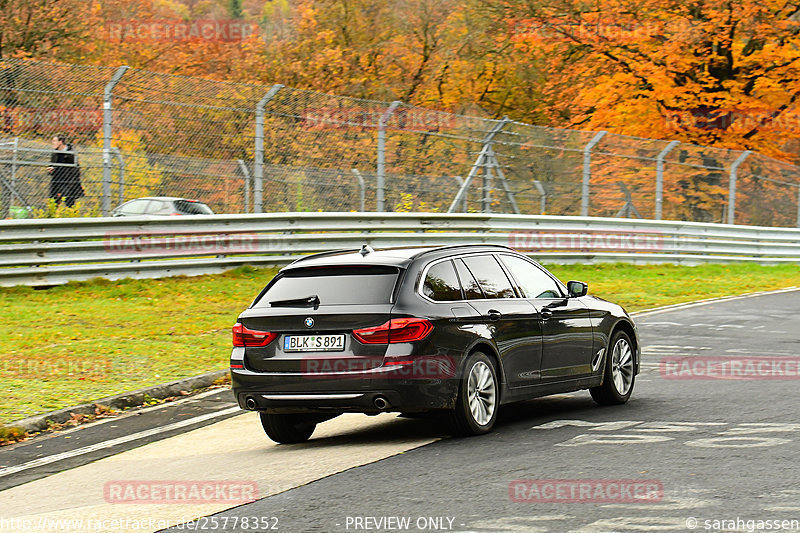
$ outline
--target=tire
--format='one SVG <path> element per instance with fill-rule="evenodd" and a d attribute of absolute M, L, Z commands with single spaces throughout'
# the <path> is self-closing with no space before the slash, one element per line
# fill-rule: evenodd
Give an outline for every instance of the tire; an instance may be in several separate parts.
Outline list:
<path fill-rule="evenodd" d="M 259 414 L 262 426 L 268 437 L 275 442 L 281 444 L 291 444 L 304 442 L 308 440 L 316 428 L 317 422 L 315 418 L 300 414 L 275 414 L 260 412 Z"/>
<path fill-rule="evenodd" d="M 612 338 L 604 364 L 603 383 L 599 386 L 588 389 L 595 402 L 601 405 L 618 405 L 626 403 L 630 397 L 634 387 L 635 379 L 635 369 L 634 348 L 628 335 L 623 331 L 617 331 Z"/>
<path fill-rule="evenodd" d="M 484 434 L 490 432 L 496 422 L 499 405 L 499 386 L 496 371 L 493 363 L 486 355 L 480 352 L 474 352 L 468 356 L 464 369 L 464 378 L 460 380 L 458 395 L 455 408 L 448 413 L 455 435 L 466 436 Z"/>

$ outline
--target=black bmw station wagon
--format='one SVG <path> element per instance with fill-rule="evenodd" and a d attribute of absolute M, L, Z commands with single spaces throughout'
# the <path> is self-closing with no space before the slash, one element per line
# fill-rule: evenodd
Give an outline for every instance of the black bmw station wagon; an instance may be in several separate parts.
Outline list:
<path fill-rule="evenodd" d="M 551 394 L 587 389 L 598 404 L 620 404 L 629 400 L 639 368 L 639 341 L 635 324 L 621 306 L 587 295 L 587 284 L 578 281 L 562 282 L 530 258 L 505 247 L 493 245 L 395 248 L 376 251 L 365 245 L 359 250 L 328 252 L 305 257 L 280 270 L 241 315 L 233 328 L 233 349 L 230 362 L 234 394 L 241 408 L 258 411 L 266 434 L 280 444 L 306 441 L 319 423 L 345 412 L 375 413 L 392 411 L 410 414 L 437 411 L 449 419 L 455 434 L 472 435 L 491 431 L 500 405 Z"/>

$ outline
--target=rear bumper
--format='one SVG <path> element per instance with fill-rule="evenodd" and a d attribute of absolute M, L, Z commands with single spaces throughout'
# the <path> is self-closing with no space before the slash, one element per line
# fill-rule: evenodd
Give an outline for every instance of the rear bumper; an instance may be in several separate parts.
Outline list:
<path fill-rule="evenodd" d="M 420 412 L 438 409 L 449 409 L 455 406 L 459 382 L 454 377 L 430 378 L 408 378 L 395 369 L 377 369 L 373 371 L 353 372 L 325 376 L 291 373 L 266 373 L 254 372 L 244 369 L 231 369 L 232 389 L 239 406 L 244 409 L 278 413 L 302 413 L 343 412 L 376 413 L 389 411 Z M 379 398 L 387 402 L 386 406 L 375 405 Z"/>

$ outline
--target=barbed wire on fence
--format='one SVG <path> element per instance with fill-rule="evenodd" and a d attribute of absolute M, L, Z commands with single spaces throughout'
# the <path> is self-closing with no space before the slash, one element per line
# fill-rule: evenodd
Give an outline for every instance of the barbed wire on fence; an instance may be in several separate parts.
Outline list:
<path fill-rule="evenodd" d="M 224 82 L 117 67 L 97 67 L 0 58 L 0 216 L 27 216 L 48 203 L 50 177 L 45 170 L 52 154 L 50 139 L 57 133 L 66 133 L 78 154 L 85 196 L 76 204 L 80 214 L 105 216 L 117 204 L 141 196 L 178 196 L 203 200 L 219 213 L 302 211 L 446 211 L 608 216 L 639 216 L 647 218 L 780 226 L 800 226 L 800 167 L 759 154 L 607 133 L 543 127 L 512 120 L 454 114 L 405 104 L 343 97 L 290 87 Z"/>

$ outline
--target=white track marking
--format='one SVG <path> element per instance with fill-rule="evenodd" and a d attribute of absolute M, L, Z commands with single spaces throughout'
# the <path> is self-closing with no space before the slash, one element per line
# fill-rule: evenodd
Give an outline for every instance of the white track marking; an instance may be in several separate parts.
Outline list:
<path fill-rule="evenodd" d="M 631 316 L 637 319 L 675 310 L 680 310 L 707 305 L 716 303 L 743 299 L 747 299 L 761 296 L 791 292 L 800 291 L 800 287 L 789 287 L 791 288 L 781 289 L 773 291 L 766 291 L 737 296 L 732 296 L 716 298 L 661 307 L 649 310 L 645 310 L 631 313 Z"/>
<path fill-rule="evenodd" d="M 70 458 L 79 456 L 162 433 L 189 426 L 193 424 L 216 418 L 237 412 L 241 409 L 236 406 L 173 423 L 132 434 L 101 442 L 84 447 L 40 458 L 18 465 L 0 469 L 0 478 L 26 470 L 42 466 Z"/>

